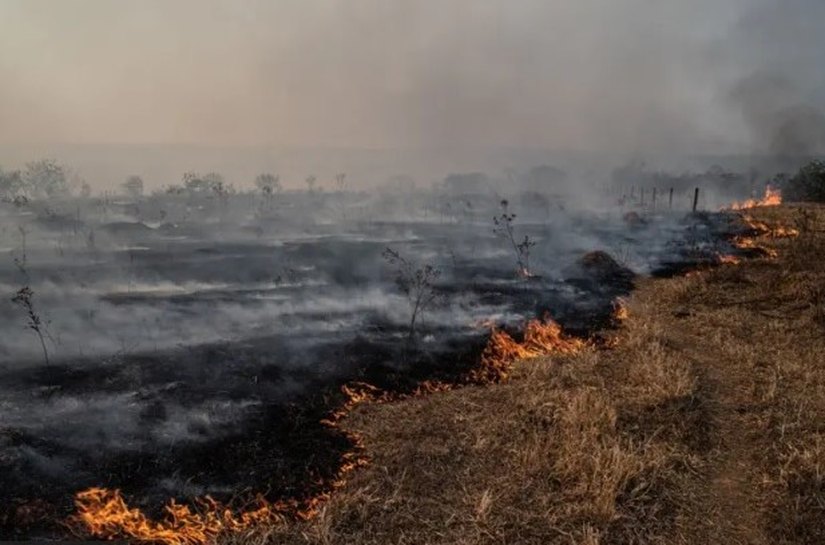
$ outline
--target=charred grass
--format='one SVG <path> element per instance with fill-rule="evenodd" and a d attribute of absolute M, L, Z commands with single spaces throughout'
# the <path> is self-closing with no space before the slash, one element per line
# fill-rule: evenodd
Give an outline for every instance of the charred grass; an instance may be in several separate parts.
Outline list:
<path fill-rule="evenodd" d="M 342 424 L 348 431 L 360 435 L 371 460 L 312 519 L 228 538 L 235 543 L 337 544 L 436 543 L 546 543 L 597 545 L 641 543 L 822 543 L 825 539 L 825 227 L 825 209 L 780 207 L 749 212 L 762 221 L 798 225 L 799 238 L 759 240 L 779 252 L 779 259 L 756 259 L 681 278 L 644 281 L 629 302 L 629 316 L 612 350 L 587 349 L 577 355 L 537 359 L 521 363 L 510 382 L 493 386 L 473 386 L 392 403 L 359 406 Z"/>

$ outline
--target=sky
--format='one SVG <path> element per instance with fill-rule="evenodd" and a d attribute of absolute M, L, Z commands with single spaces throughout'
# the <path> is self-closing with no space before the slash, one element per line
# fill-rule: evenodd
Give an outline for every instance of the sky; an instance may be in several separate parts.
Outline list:
<path fill-rule="evenodd" d="M 693 153 L 762 151 L 770 148 L 777 121 L 753 110 L 784 109 L 786 100 L 820 109 L 825 95 L 825 63 L 819 62 L 825 41 L 815 22 L 825 20 L 825 2 L 815 0 L 543 0 L 0 0 L 0 145 L 72 143 L 379 149 L 518 148 L 627 153 Z M 752 96 L 747 82 L 784 81 L 771 96 Z"/>

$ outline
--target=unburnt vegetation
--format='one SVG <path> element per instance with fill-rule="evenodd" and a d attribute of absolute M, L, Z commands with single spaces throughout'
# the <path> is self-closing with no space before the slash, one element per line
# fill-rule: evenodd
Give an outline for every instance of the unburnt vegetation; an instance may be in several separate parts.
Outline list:
<path fill-rule="evenodd" d="M 342 424 L 361 438 L 372 463 L 362 469 L 326 504 L 315 519 L 232 537 L 238 543 L 567 543 L 585 544 L 666 543 L 816 544 L 825 538 L 825 333 L 825 208 L 784 206 L 748 211 L 749 221 L 798 227 L 796 238 L 759 237 L 752 243 L 776 250 L 778 257 L 765 256 L 677 277 L 643 281 L 628 303 L 629 314 L 610 350 L 588 348 L 580 353 L 521 362 L 510 380 L 500 385 L 462 388 L 393 403 L 359 406 Z"/>

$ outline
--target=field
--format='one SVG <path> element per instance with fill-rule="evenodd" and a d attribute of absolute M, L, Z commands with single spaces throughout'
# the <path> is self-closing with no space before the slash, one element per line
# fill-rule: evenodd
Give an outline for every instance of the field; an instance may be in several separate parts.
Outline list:
<path fill-rule="evenodd" d="M 589 349 L 572 356 L 559 355 L 523 361 L 507 384 L 465 388 L 396 403 L 367 404 L 357 408 L 345 421 L 346 430 L 361 437 L 371 460 L 311 521 L 268 529 L 237 541 L 245 543 L 565 543 L 589 544 L 649 543 L 818 544 L 825 535 L 825 458 L 822 424 L 825 418 L 825 298 L 825 208 L 783 206 L 746 211 L 750 219 L 799 229 L 798 238 L 774 238 L 765 233 L 750 243 L 778 253 L 673 278 L 642 280 L 629 300 L 628 313 L 612 350 Z"/>
<path fill-rule="evenodd" d="M 434 541 L 426 525 L 444 526 L 444 540 L 547 540 L 546 524 L 578 540 L 607 535 L 618 521 L 661 510 L 664 527 L 677 518 L 672 502 L 661 506 L 656 491 L 672 492 L 658 477 L 680 480 L 713 448 L 695 363 L 671 366 L 664 332 L 674 328 L 653 318 L 674 305 L 674 286 L 701 280 L 640 281 L 626 331 L 615 338 L 616 298 L 631 293 L 635 271 L 663 277 L 764 251 L 737 247 L 731 237 L 751 231 L 727 213 L 685 215 L 685 211 L 572 206 L 563 198 L 533 206 L 525 198 L 512 224 L 516 239 L 530 237 L 529 267 L 492 220 L 503 213 L 499 196 L 445 197 L 424 192 L 405 196 L 380 196 L 364 202 L 364 195 L 295 193 L 273 200 L 242 195 L 226 200 L 162 194 L 136 202 L 96 199 L 41 205 L 4 204 L 0 280 L 10 296 L 0 303 L 3 413 L 0 422 L 0 483 L 4 488 L 0 520 L 3 537 L 53 536 L 71 533 L 199 542 L 214 534 L 276 531 L 279 539 L 398 541 L 415 527 L 421 541 Z M 477 372 L 491 342 L 506 331 L 518 340 L 526 321 L 550 316 L 562 325 L 565 337 L 593 338 L 581 355 L 515 366 L 516 377 L 503 385 L 480 388 L 472 384 L 503 381 L 512 362 L 497 353 L 493 372 Z M 410 293 L 399 280 L 404 264 L 439 271 L 423 289 L 431 301 L 411 327 Z M 366 396 L 400 402 L 371 404 L 348 415 L 353 393 L 342 395 L 341 386 L 364 382 L 383 393 Z M 216 507 L 203 503 L 205 497 L 229 506 L 241 519 L 213 521 L 189 535 Z M 135 520 L 118 520 L 120 497 L 141 510 L 149 529 L 134 533 Z M 171 499 L 190 509 L 171 524 L 157 523 Z M 657 442 L 660 435 L 683 438 L 693 446 Z M 504 347 L 518 358 L 542 350 Z M 694 319 L 691 310 L 676 322 L 680 331 Z M 469 524 L 461 509 L 469 505 L 478 512 Z M 455 390 L 423 396 L 430 390 Z"/>

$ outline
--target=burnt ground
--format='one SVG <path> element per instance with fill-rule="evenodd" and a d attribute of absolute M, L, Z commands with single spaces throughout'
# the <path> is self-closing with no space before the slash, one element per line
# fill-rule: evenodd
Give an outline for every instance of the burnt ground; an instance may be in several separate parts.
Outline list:
<path fill-rule="evenodd" d="M 207 493 L 220 500 L 242 502 L 255 493 L 263 493 L 271 500 L 312 496 L 336 474 L 342 455 L 353 447 L 346 435 L 321 424 L 322 419 L 343 402 L 339 386 L 357 379 L 391 392 L 410 392 L 425 379 L 459 383 L 477 361 L 488 335 L 484 329 L 463 328 L 432 347 L 422 342 L 417 350 L 401 353 L 397 339 L 404 335 L 398 325 L 375 315 L 355 338 L 314 339 L 311 331 L 300 340 L 267 336 L 118 355 L 103 362 L 98 358 L 76 358 L 47 367 L 39 366 L 4 372 L 4 387 L 50 406 L 53 400 L 105 395 L 136 400 L 138 429 L 127 435 L 137 444 L 93 449 L 88 444 L 109 445 L 111 437 L 71 438 L 33 434 L 10 427 L 0 430 L 3 452 L 0 486 L 5 491 L 0 502 L 0 537 L 9 538 L 64 535 L 60 522 L 73 511 L 72 494 L 93 485 L 119 489 L 136 506 L 155 516 L 172 496 L 184 502 Z M 537 278 L 515 284 L 489 281 L 492 275 L 475 273 L 474 279 L 463 286 L 447 283 L 438 286 L 446 300 L 458 293 L 470 293 L 485 305 L 507 304 L 526 317 L 552 314 L 570 333 L 586 336 L 609 325 L 613 299 L 633 290 L 635 277 L 604 253 L 590 253 L 564 271 L 564 280 Z M 733 232 L 725 216 L 708 215 L 686 218 L 684 225 L 691 236 L 674 242 L 656 270 L 661 275 L 676 274 L 686 263 L 715 262 L 708 249 Z M 198 422 L 187 425 L 188 440 L 156 440 L 156 430 L 173 420 L 175 406 L 208 412 L 200 429 Z M 292 361 L 301 358 L 300 344 L 311 344 L 315 365 L 284 365 L 282 354 L 288 352 Z M 243 406 L 243 419 L 220 419 L 226 407 Z M 109 298 L 112 304 L 128 305 L 137 296 L 126 293 Z M 424 326 L 419 333 L 422 339 L 444 333 L 437 328 Z M 210 292 L 210 299 L 222 294 Z"/>
<path fill-rule="evenodd" d="M 232 543 L 329 544 L 413 543 L 660 544 L 684 545 L 701 543 L 813 545 L 825 542 L 825 453 L 822 424 L 825 418 L 825 283 L 825 208 L 784 206 L 747 212 L 761 221 L 799 228 L 798 238 L 759 237 L 755 243 L 779 254 L 693 271 L 688 275 L 640 280 L 629 302 L 629 317 L 616 334 L 616 348 L 521 362 L 513 379 L 502 385 L 463 388 L 406 401 L 361 406 L 345 422 L 346 430 L 361 435 L 372 464 L 356 473 L 316 519 L 229 538 Z"/>
<path fill-rule="evenodd" d="M 328 366 L 283 367 L 262 362 L 279 341 L 271 338 L 252 339 L 241 343 L 220 343 L 161 354 L 133 354 L 120 357 L 117 364 L 95 365 L 95 361 L 73 361 L 65 364 L 6 373 L 4 387 L 48 399 L 52 396 L 81 396 L 106 393 L 133 396 L 143 402 L 139 421 L 148 429 L 166 420 L 170 398 L 177 405 L 196 407 L 207 399 L 212 403 L 255 403 L 251 410 L 245 411 L 243 423 L 227 422 L 233 428 L 214 440 L 214 424 L 202 430 L 204 441 L 170 444 L 159 450 L 138 449 L 114 453 L 67 449 L 65 442 L 5 429 L 0 434 L 5 448 L 34 449 L 44 459 L 70 460 L 71 474 L 31 465 L 32 461 L 4 460 L 0 486 L 6 491 L 0 503 L 3 537 L 15 538 L 62 533 L 54 524 L 73 512 L 73 493 L 94 486 L 120 489 L 136 505 L 155 517 L 172 496 L 181 501 L 208 493 L 220 501 L 242 503 L 259 492 L 271 500 L 308 498 L 317 494 L 336 475 L 342 456 L 354 446 L 344 434 L 320 423 L 345 401 L 339 387 L 352 380 L 366 382 L 389 392 L 401 394 L 412 391 L 424 381 L 461 382 L 477 362 L 486 342 L 487 330 L 479 329 L 454 337 L 432 349 L 400 350 L 393 340 L 404 333 L 391 324 L 376 323 L 368 332 L 349 341 L 333 343 L 321 351 Z M 576 332 L 584 333 L 608 323 L 614 297 L 628 293 L 633 275 L 613 263 L 619 272 L 610 288 L 603 284 L 588 299 L 587 314 L 577 313 L 567 321 Z M 486 298 L 523 296 L 534 288 L 498 293 L 482 285 Z M 532 302 L 535 317 L 554 310 L 551 303 Z M 163 478 L 186 482 L 185 487 L 164 488 L 157 483 Z M 140 388 L 135 390 L 133 370 L 140 369 Z M 285 385 L 301 385 L 293 395 Z M 427 328 L 421 328 L 421 336 L 430 334 Z M 194 378 L 190 369 L 202 370 Z"/>

